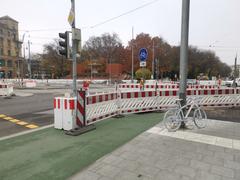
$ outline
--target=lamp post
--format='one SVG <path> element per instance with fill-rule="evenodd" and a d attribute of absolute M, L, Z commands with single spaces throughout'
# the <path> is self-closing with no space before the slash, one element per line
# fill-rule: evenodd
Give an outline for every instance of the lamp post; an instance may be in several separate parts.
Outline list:
<path fill-rule="evenodd" d="M 186 94 L 187 82 L 187 78 L 188 68 L 187 70 L 188 64 L 188 44 L 189 26 L 189 12 L 190 0 L 182 0 L 182 18 L 181 33 L 181 37 L 180 56 L 180 82 L 179 95 L 179 99 L 182 99 L 181 104 L 183 107 L 186 103 Z M 185 127 L 185 123 L 183 122 L 182 121 L 181 127 Z"/>
<path fill-rule="evenodd" d="M 131 45 L 132 53 L 132 63 L 131 76 L 131 83 L 133 83 L 133 81 L 134 77 L 133 79 L 134 73 L 134 46 L 133 41 L 134 33 L 134 29 L 132 26 L 132 47 Z"/>

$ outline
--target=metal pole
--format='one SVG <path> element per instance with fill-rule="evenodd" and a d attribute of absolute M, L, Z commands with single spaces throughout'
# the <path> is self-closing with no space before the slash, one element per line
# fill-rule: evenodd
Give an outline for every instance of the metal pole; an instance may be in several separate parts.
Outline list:
<path fill-rule="evenodd" d="M 90 74 L 90 78 L 92 81 L 92 63 L 93 63 L 91 55 L 89 57 L 91 67 L 90 65 L 90 72 L 91 70 Z"/>
<path fill-rule="evenodd" d="M 154 48 L 155 50 L 154 43 L 154 38 L 153 40 L 152 53 L 153 58 L 152 56 L 152 61 L 155 65 L 154 60 L 155 62 L 155 53 Z M 154 69 L 153 67 L 152 76 L 153 74 L 153 80 L 154 78 Z"/>
<path fill-rule="evenodd" d="M 157 57 L 156 62 L 157 71 L 156 69 L 157 72 L 156 73 L 156 79 L 158 83 L 159 79 L 159 59 Z"/>
<path fill-rule="evenodd" d="M 31 67 L 31 63 L 30 50 L 30 42 L 28 39 L 28 50 L 29 56 L 28 63 L 28 67 L 29 77 L 31 80 L 32 76 Z"/>
<path fill-rule="evenodd" d="M 72 65 L 73 71 L 73 93 L 74 97 L 77 97 L 77 82 L 76 84 L 77 78 L 77 73 L 76 69 L 77 65 L 76 58 L 76 48 L 77 44 L 75 43 L 77 43 L 75 39 L 74 41 L 74 36 L 72 36 L 72 49 L 73 63 L 73 67 Z M 74 33 L 75 23 L 75 0 L 71 0 L 72 9 L 74 14 L 74 19 L 72 25 L 72 33 Z"/>
<path fill-rule="evenodd" d="M 132 26 L 132 64 L 131 77 L 131 81 L 133 84 L 133 81 L 134 77 L 133 79 L 134 73 L 134 48 L 133 41 L 134 33 L 134 29 Z"/>
<path fill-rule="evenodd" d="M 234 66 L 234 74 L 233 87 L 236 88 L 236 83 L 237 69 L 237 54 L 236 54 Z"/>
<path fill-rule="evenodd" d="M 188 43 L 189 25 L 189 12 L 190 0 L 182 0 L 182 21 L 181 34 L 181 38 L 180 57 L 180 81 L 179 98 L 182 99 L 183 99 L 181 104 L 184 105 L 186 104 L 186 87 L 187 83 L 188 63 Z"/>
<path fill-rule="evenodd" d="M 111 83 L 111 76 L 112 70 L 111 72 L 112 63 L 111 65 L 112 61 L 111 63 L 111 58 L 110 56 L 109 63 L 109 86 Z"/>

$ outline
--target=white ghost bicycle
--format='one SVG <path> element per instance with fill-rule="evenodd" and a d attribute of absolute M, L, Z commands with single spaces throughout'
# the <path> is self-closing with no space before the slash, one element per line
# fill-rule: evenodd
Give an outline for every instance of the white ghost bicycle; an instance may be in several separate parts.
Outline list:
<path fill-rule="evenodd" d="M 171 109 L 170 109 L 165 113 L 164 117 L 163 122 L 168 131 L 175 131 L 180 128 L 180 127 L 182 123 L 186 124 L 190 120 L 194 122 L 194 123 L 198 128 L 202 128 L 206 127 L 207 123 L 207 116 L 205 111 L 200 107 L 198 102 L 199 98 L 188 98 L 188 103 L 182 107 L 181 104 L 182 99 L 178 99 L 176 100 L 177 108 Z"/>

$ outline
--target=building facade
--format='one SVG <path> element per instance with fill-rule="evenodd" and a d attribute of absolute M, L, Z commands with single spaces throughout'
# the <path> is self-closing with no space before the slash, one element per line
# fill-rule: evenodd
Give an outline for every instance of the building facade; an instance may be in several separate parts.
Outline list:
<path fill-rule="evenodd" d="M 4 17 L 0 17 L 0 78 L 11 78 L 22 77 L 23 71 L 22 72 L 23 66 L 23 59 L 21 53 L 21 46 L 22 42 L 19 41 L 18 24 L 18 22 L 8 16 L 2 16 Z"/>

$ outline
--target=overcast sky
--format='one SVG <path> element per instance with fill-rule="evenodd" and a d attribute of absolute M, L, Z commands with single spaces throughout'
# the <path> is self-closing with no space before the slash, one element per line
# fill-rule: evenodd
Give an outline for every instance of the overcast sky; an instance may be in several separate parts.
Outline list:
<path fill-rule="evenodd" d="M 82 34 L 83 42 L 87 40 L 90 36 L 98 36 L 106 32 L 112 33 L 116 32 L 125 46 L 131 38 L 132 27 L 134 27 L 134 35 L 138 34 L 142 32 L 148 33 L 152 36 L 160 36 L 166 40 L 170 45 L 180 45 L 181 15 L 181 0 L 158 0 L 150 5 L 114 20 L 96 27 L 91 27 L 116 16 L 134 9 L 145 4 L 154 1 L 152 0 L 76 0 L 76 26 L 82 29 Z M 191 0 L 190 7 L 190 17 L 189 44 L 196 46 L 202 49 L 209 49 L 215 51 L 217 56 L 224 62 L 232 66 L 237 50 L 240 55 L 240 0 Z M 67 19 L 71 5 L 70 0 L 0 0 L 0 8 L 1 6 L 0 16 L 8 15 L 19 22 L 20 38 L 27 30 L 25 42 L 27 42 L 29 38 L 32 43 L 31 51 L 35 52 L 42 52 L 42 45 L 49 42 L 58 37 L 58 32 L 63 32 L 70 29 Z"/>

